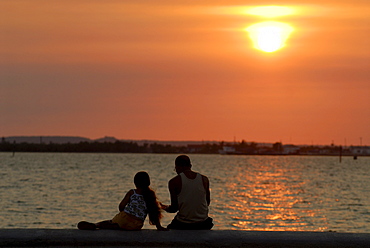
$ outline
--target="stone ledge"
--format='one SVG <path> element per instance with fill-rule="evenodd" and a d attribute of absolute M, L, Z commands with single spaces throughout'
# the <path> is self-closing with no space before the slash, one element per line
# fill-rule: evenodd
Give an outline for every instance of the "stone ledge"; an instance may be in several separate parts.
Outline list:
<path fill-rule="evenodd" d="M 82 246 L 89 247 L 193 247 L 295 247 L 370 247 L 370 234 L 362 233 L 311 232 L 278 232 L 223 230 L 199 231 L 186 231 L 172 230 L 167 232 L 163 232 L 147 229 L 139 231 L 125 231 L 105 230 L 85 231 L 74 229 L 0 229 L 0 247 L 78 247 Z"/>

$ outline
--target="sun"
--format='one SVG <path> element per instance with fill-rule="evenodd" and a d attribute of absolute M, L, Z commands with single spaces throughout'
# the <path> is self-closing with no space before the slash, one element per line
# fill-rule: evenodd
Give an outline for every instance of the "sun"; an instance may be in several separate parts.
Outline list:
<path fill-rule="evenodd" d="M 276 51 L 284 47 L 285 43 L 289 36 L 293 32 L 293 28 L 288 24 L 280 22 L 272 21 L 266 21 L 249 26 L 246 30 L 249 34 L 255 48 L 264 52 L 271 53 Z"/>
<path fill-rule="evenodd" d="M 286 23 L 275 21 L 270 19 L 279 18 L 283 16 L 291 15 L 295 14 L 296 10 L 290 7 L 278 6 L 259 6 L 250 8 L 245 12 L 248 14 L 258 16 L 269 20 L 254 24 L 245 29 L 249 34 L 255 48 L 259 50 L 267 53 L 271 53 L 279 50 L 284 47 L 286 42 L 290 35 L 294 30 L 292 26 Z"/>

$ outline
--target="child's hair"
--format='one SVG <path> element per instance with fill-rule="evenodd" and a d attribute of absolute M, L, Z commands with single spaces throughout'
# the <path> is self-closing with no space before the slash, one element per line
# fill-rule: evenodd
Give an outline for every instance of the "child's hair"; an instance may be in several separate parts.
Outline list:
<path fill-rule="evenodd" d="M 161 209 L 157 200 L 157 198 L 155 192 L 149 187 L 150 185 L 150 178 L 147 172 L 141 171 L 135 175 L 134 180 L 136 187 L 142 189 L 142 193 L 147 207 L 149 217 L 149 221 L 152 225 L 158 222 L 162 217 Z"/>

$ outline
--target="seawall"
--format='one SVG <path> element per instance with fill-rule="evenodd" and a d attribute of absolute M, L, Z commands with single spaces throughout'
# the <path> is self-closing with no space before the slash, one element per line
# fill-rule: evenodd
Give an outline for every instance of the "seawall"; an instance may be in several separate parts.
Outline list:
<path fill-rule="evenodd" d="M 278 231 L 271 232 L 261 231 L 214 230 L 208 231 L 186 231 L 174 230 L 163 232 L 152 230 L 130 231 L 98 230 L 92 231 L 72 229 L 0 229 L 0 247 L 78 247 L 82 246 L 87 247 L 234 247 L 337 247 L 370 247 L 370 234 L 364 233 L 347 233 L 325 232 L 290 232 L 286 231 L 282 232 Z"/>

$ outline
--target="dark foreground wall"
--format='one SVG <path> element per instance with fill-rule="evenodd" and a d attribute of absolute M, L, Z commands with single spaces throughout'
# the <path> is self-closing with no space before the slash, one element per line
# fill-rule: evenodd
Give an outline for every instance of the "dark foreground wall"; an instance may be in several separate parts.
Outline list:
<path fill-rule="evenodd" d="M 0 247 L 76 247 L 80 246 L 91 247 L 234 247 L 337 247 L 370 247 L 370 234 L 343 233 L 327 232 L 271 232 L 249 231 L 223 230 L 199 231 L 177 231 L 173 230 L 165 232 L 161 232 L 154 230 L 130 231 L 115 231 L 107 230 L 85 231 L 74 229 L 0 229 Z"/>

